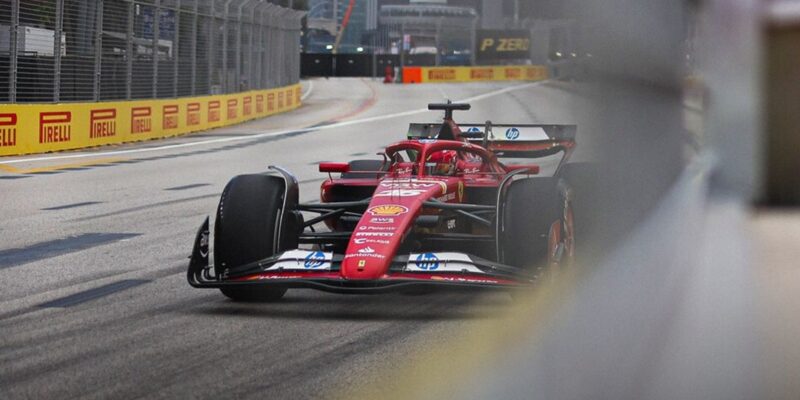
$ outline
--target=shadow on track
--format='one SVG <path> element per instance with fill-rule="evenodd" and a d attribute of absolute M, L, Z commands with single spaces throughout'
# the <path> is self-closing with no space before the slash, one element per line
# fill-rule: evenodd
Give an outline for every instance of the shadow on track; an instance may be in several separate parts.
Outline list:
<path fill-rule="evenodd" d="M 421 321 L 498 318 L 513 303 L 506 294 L 443 293 L 420 295 L 396 294 L 370 295 L 336 295 L 300 290 L 293 290 L 283 299 L 274 303 L 236 303 L 223 298 L 212 303 L 202 304 L 188 312 L 201 315 L 216 316 L 266 318 L 368 321 Z"/>

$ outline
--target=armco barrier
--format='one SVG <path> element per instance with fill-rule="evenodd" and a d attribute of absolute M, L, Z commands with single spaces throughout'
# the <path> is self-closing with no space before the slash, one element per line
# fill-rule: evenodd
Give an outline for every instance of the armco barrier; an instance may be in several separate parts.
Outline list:
<path fill-rule="evenodd" d="M 548 67 L 537 65 L 525 65 L 523 66 L 489 66 L 467 67 L 403 67 L 403 83 L 434 83 L 457 82 L 494 81 L 521 80 L 533 81 L 548 79 Z"/>
<path fill-rule="evenodd" d="M 233 94 L 167 99 L 109 102 L 45 104 L 5 104 L 0 107 L 0 156 L 29 154 L 74 149 L 176 136 L 192 132 L 230 125 L 291 110 L 300 106 L 301 90 L 299 84 L 274 89 L 258 90 Z"/>

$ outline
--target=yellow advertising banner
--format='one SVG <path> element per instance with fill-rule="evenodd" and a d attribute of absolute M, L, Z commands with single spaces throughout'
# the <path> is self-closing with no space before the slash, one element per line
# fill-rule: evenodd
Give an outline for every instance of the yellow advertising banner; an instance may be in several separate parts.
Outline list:
<path fill-rule="evenodd" d="M 457 82 L 494 81 L 506 81 L 513 80 L 530 81 L 543 80 L 548 78 L 548 71 L 547 67 L 539 65 L 523 65 L 521 66 L 487 66 L 465 67 L 405 67 L 403 70 L 403 83 L 434 83 Z"/>
<path fill-rule="evenodd" d="M 170 137 L 239 123 L 295 109 L 301 105 L 301 89 L 299 83 L 281 88 L 251 91 L 233 94 L 195 97 L 112 102 L 44 104 L 0 104 L 0 156 L 31 154 L 123 143 Z"/>

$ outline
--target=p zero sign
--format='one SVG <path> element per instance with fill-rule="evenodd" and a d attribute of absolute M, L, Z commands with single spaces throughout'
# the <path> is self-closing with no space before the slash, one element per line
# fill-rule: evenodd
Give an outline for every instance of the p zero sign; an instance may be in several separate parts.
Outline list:
<path fill-rule="evenodd" d="M 478 61 L 486 61 L 516 59 L 528 59 L 530 56 L 530 34 L 528 30 L 477 30 L 476 53 Z"/>

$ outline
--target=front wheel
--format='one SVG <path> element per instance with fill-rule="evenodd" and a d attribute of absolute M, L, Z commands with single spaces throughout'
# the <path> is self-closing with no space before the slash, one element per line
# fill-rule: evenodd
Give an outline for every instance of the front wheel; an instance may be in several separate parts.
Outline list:
<path fill-rule="evenodd" d="M 503 263 L 532 270 L 536 270 L 547 267 L 564 267 L 571 264 L 575 255 L 574 220 L 568 186 L 564 180 L 554 177 L 538 177 L 518 180 L 511 183 L 506 193 L 498 232 L 500 258 Z"/>
<path fill-rule="evenodd" d="M 285 192 L 285 183 L 281 178 L 263 174 L 235 176 L 226 186 L 221 197 L 217 212 L 214 237 L 215 263 L 215 272 L 218 277 L 223 277 L 236 268 L 273 255 L 284 248 L 292 247 L 286 241 L 297 234 L 279 226 L 283 212 Z M 223 294 L 235 301 L 272 301 L 280 299 L 286 292 L 286 288 L 243 286 L 220 288 Z"/>

